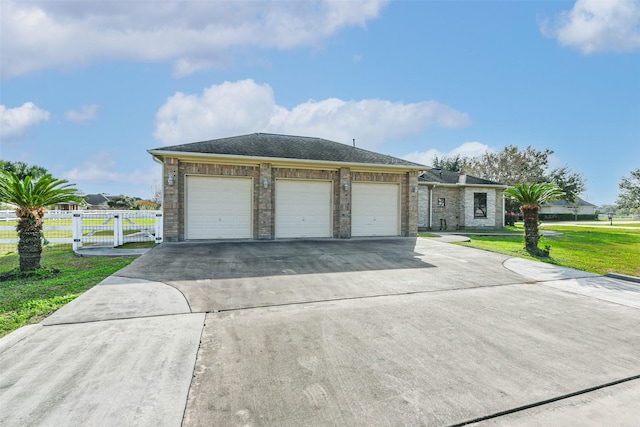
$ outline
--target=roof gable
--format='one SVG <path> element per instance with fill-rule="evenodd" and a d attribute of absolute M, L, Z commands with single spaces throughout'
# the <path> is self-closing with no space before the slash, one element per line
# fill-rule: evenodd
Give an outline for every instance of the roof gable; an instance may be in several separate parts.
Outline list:
<path fill-rule="evenodd" d="M 259 133 L 178 145 L 149 150 L 151 154 L 174 153 L 189 153 L 267 158 L 365 164 L 380 165 L 405 166 L 420 169 L 426 169 L 426 166 L 390 156 L 381 154 L 321 138 Z"/>

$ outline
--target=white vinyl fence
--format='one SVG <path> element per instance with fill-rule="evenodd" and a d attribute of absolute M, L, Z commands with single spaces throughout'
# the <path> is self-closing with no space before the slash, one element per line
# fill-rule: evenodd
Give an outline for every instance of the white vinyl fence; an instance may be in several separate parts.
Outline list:
<path fill-rule="evenodd" d="M 149 210 L 131 211 L 105 211 L 94 210 L 90 211 L 47 211 L 43 220 L 43 237 L 44 243 L 51 244 L 72 243 L 74 251 L 84 246 L 104 246 L 117 247 L 126 243 L 151 241 L 157 243 L 161 243 L 163 239 L 162 212 Z M 18 241 L 16 229 L 17 219 L 14 210 L 0 212 L 0 250 L 6 252 L 16 250 Z"/>

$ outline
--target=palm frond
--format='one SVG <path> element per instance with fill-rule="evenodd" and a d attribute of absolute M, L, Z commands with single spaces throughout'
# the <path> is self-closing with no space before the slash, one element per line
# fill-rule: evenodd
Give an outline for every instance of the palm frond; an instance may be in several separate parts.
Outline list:
<path fill-rule="evenodd" d="M 46 174 L 36 180 L 29 176 L 21 179 L 13 172 L 2 171 L 0 174 L 0 201 L 13 204 L 21 208 L 39 208 L 66 202 L 81 202 L 82 198 L 78 196 L 76 188 L 66 180 L 54 178 L 51 174 Z"/>
<path fill-rule="evenodd" d="M 539 205 L 543 203 L 553 201 L 564 196 L 565 194 L 556 184 L 544 182 L 529 184 L 525 183 L 521 184 L 516 184 L 512 187 L 505 190 L 505 194 L 508 196 L 524 205 Z"/>

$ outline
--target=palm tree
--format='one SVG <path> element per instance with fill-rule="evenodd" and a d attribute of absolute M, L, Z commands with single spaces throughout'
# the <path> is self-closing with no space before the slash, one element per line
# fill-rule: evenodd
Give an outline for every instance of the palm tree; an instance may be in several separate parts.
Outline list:
<path fill-rule="evenodd" d="M 18 249 L 21 271 L 30 271 L 40 268 L 40 264 L 42 248 L 42 223 L 45 212 L 45 207 L 58 203 L 73 202 L 79 202 L 83 200 L 77 195 L 77 191 L 68 181 L 54 178 L 48 173 L 35 180 L 31 176 L 27 176 L 22 179 L 12 171 L 0 171 L 0 201 L 11 204 L 16 206 L 16 215 L 19 219 L 16 229 L 19 237 Z"/>
<path fill-rule="evenodd" d="M 525 231 L 525 247 L 528 252 L 533 255 L 539 255 L 543 254 L 538 247 L 539 234 L 538 233 L 538 216 L 541 203 L 555 200 L 565 195 L 565 194 L 557 185 L 552 183 L 542 182 L 529 185 L 525 183 L 521 184 L 517 184 L 505 191 L 508 196 L 521 203 L 520 209 L 523 215 Z"/>

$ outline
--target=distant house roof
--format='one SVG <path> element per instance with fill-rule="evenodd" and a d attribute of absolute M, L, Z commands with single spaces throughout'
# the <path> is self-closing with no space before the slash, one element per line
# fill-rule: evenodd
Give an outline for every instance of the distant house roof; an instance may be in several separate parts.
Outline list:
<path fill-rule="evenodd" d="M 556 200 L 556 201 L 548 203 L 544 203 L 540 206 L 569 206 L 574 205 L 574 203 L 566 201 L 567 200 Z M 579 206 L 590 206 L 595 207 L 597 206 L 584 200 L 579 197 L 576 197 L 576 204 Z"/>
<path fill-rule="evenodd" d="M 109 197 L 106 195 L 102 193 L 98 194 L 89 194 L 84 196 L 85 199 L 88 205 L 95 206 L 102 205 L 100 204 L 105 204 L 109 201 Z"/>
<path fill-rule="evenodd" d="M 506 185 L 493 181 L 475 177 L 470 175 L 461 174 L 457 172 L 440 169 L 432 168 L 425 171 L 419 176 L 419 182 L 439 184 L 449 184 L 451 185 L 455 184 L 480 185 L 499 186 L 506 187 Z"/>
<path fill-rule="evenodd" d="M 191 153 L 262 158 L 286 159 L 379 165 L 394 166 L 403 166 L 426 170 L 427 166 L 405 160 L 340 143 L 320 138 L 260 133 L 204 141 L 158 148 L 148 151 L 154 156 L 166 156 L 172 153 Z"/>

